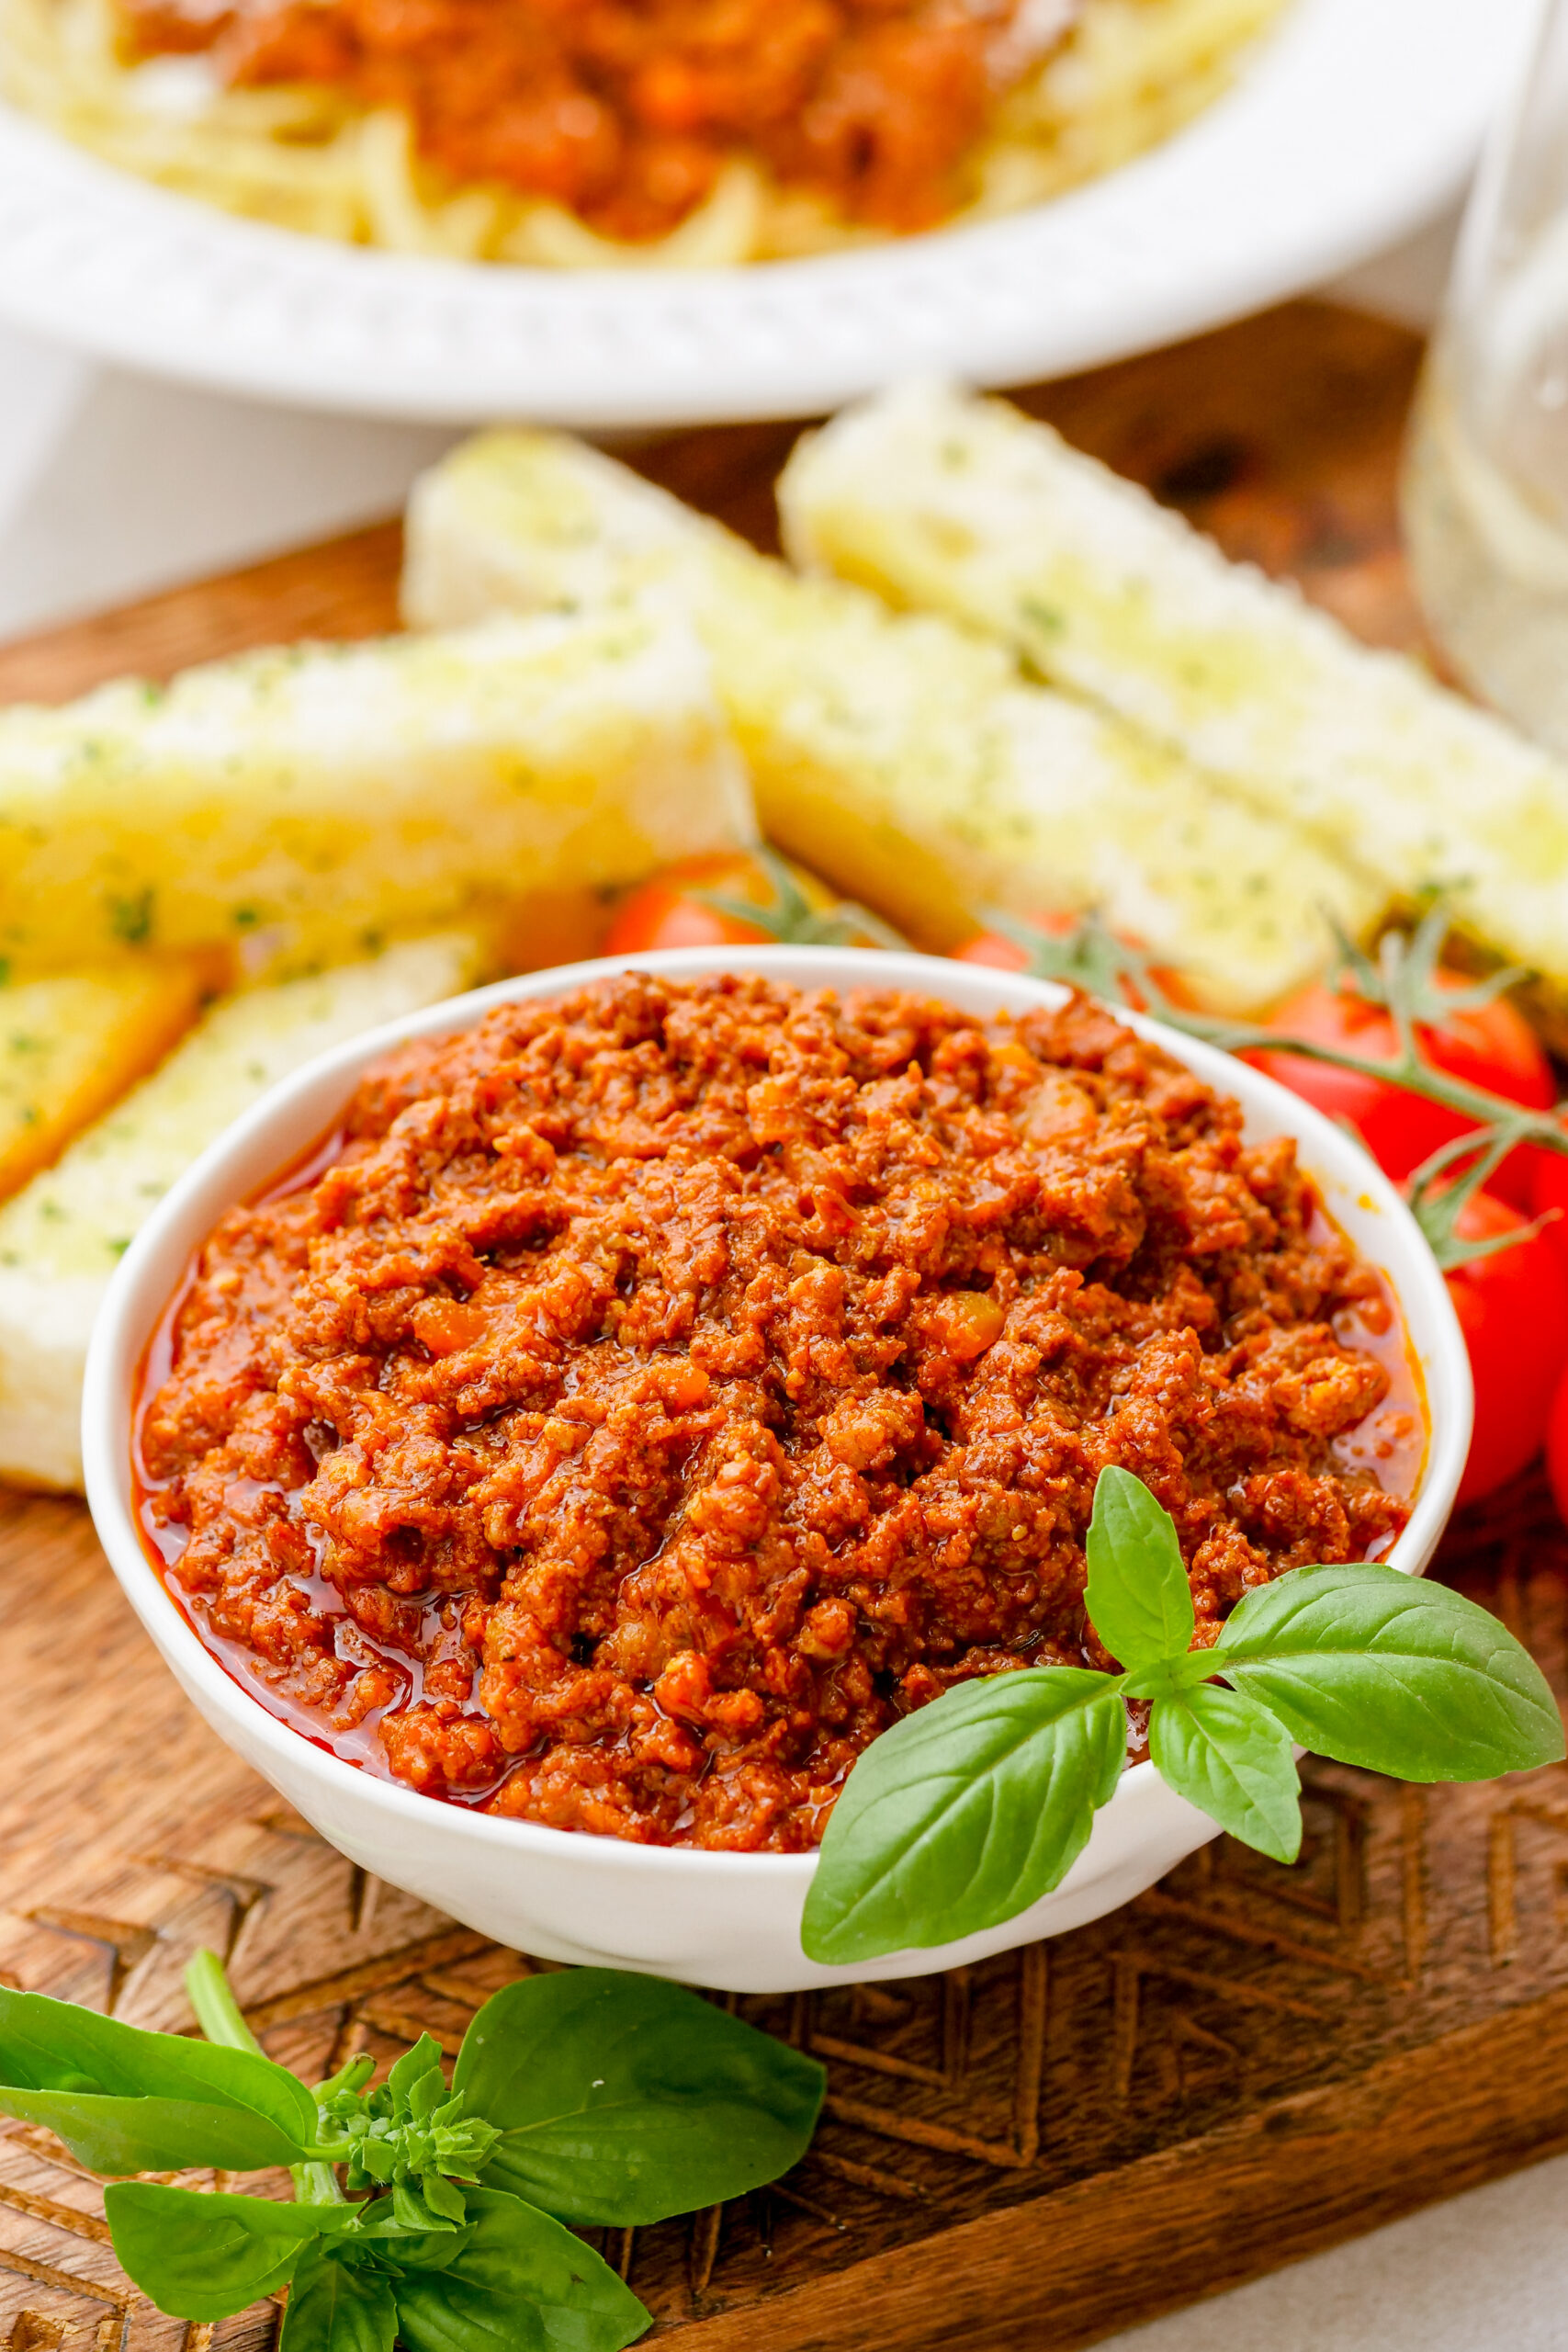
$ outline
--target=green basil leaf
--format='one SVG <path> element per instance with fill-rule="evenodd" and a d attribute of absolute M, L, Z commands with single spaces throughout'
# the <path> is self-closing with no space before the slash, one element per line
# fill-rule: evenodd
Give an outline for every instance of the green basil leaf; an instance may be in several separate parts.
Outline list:
<path fill-rule="evenodd" d="M 427 2031 L 396 2060 L 385 2079 L 393 2114 L 426 2114 L 448 2096 L 441 2068 L 441 2050 L 434 2039 Z M 423 2095 L 423 2108 L 412 2105 L 415 2095 Z"/>
<path fill-rule="evenodd" d="M 454 2072 L 454 2089 L 503 2136 L 482 2168 L 482 2178 L 567 2221 L 629 2226 L 705 2207 L 761 2186 L 795 2164 L 810 2143 L 826 2084 L 821 2065 L 685 1989 L 660 1979 L 593 1967 L 525 1979 L 504 1988 L 480 2009 L 468 2030 Z"/>
<path fill-rule="evenodd" d="M 491 2189 L 469 2192 L 470 2234 L 457 2255 L 439 2273 L 414 2273 L 396 2279 L 399 2337 L 410 2352 L 620 2352 L 650 2324 L 650 2314 L 602 2258 L 558 2222 L 518 2199 Z"/>
<path fill-rule="evenodd" d="M 135 2284 L 166 2314 L 189 2320 L 214 2321 L 234 2313 L 287 2282 L 304 2249 L 322 2234 L 354 2228 L 356 2208 L 281 2203 L 237 2194 L 209 2194 L 154 2183 L 124 2181 L 112 2184 L 105 2193 L 105 2210 L 117 2258 Z"/>
<path fill-rule="evenodd" d="M 432 2122 L 438 2109 L 451 2106 L 441 2070 L 438 2064 L 434 2071 L 423 2076 L 410 2089 L 408 2107 L 410 2117 L 416 2122 Z"/>
<path fill-rule="evenodd" d="M 398 2150 L 386 2140 L 367 2135 L 358 2141 L 350 2168 L 363 2174 L 371 2181 L 383 2186 L 392 2181 L 398 2169 Z"/>
<path fill-rule="evenodd" d="M 448 2266 L 466 2243 L 466 2233 L 446 2227 L 411 2231 L 397 2218 L 390 2197 L 383 2197 L 355 2209 L 359 2218 L 350 2244 L 356 2254 L 365 2250 L 399 2268 L 442 2269 Z"/>
<path fill-rule="evenodd" d="M 1210 1656 L 1213 1669 L 1269 1709 L 1299 1744 L 1337 1760 L 1413 1781 L 1483 1780 L 1562 1759 L 1565 1745 L 1560 1711 L 1543 1675 L 1526 1651 L 1490 1613 L 1447 1588 L 1370 1563 L 1298 1569 L 1244 1596 Z"/>
<path fill-rule="evenodd" d="M 412 2233 L 439 2232 L 457 2226 L 448 2216 L 428 2203 L 412 2183 L 405 2179 L 397 2181 L 392 2187 L 391 2197 L 393 2216 L 400 2227 Z"/>
<path fill-rule="evenodd" d="M 1300 1850 L 1302 1829 L 1299 1783 L 1291 1736 L 1274 1716 L 1245 1692 L 1207 1683 L 1157 1702 L 1148 1723 L 1151 1758 L 1166 1782 L 1238 1839 L 1282 1862 L 1294 1862 Z"/>
<path fill-rule="evenodd" d="M 319 2243 L 306 2249 L 293 2275 L 277 2352 L 393 2352 L 398 2313 L 389 2276 L 344 2261 Z"/>
<path fill-rule="evenodd" d="M 467 2213 L 464 2191 L 454 2183 L 437 2173 L 428 2172 L 422 2176 L 421 2186 L 423 2203 L 428 2211 L 441 2220 L 460 2227 L 466 2222 Z"/>
<path fill-rule="evenodd" d="M 0 1988 L 0 2111 L 57 2132 L 79 2161 L 101 2174 L 124 2174 L 205 2165 L 241 2171 L 295 2162 L 316 2137 L 317 2113 L 308 2090 L 288 2070 L 256 2053 L 133 2028 L 73 2004 Z"/>
<path fill-rule="evenodd" d="M 851 1964 L 905 1949 L 942 1944 L 1011 1919 L 1059 1883 L 1089 1840 L 1094 1812 L 1112 1795 L 1125 1764 L 1126 1726 L 1119 1680 L 1078 1668 L 1013 1669 L 955 1687 L 881 1735 L 859 1758 L 832 1812 L 805 1910 L 801 1944 L 811 1959 Z"/>
<path fill-rule="evenodd" d="M 1129 1671 L 1178 1656 L 1190 1648 L 1196 1622 L 1190 1588 L 1173 1521 L 1142 1481 L 1123 1468 L 1110 1466 L 1100 1472 L 1086 1545 L 1089 1571 L 1084 1601 L 1089 1622 L 1106 1649 Z"/>
<path fill-rule="evenodd" d="M 152 2098 L 128 2099 L 53 2092 L 28 2092 L 0 2086 L 0 2112 L 45 2127 L 56 2133 L 82 2165 L 105 2177 L 209 2166 L 244 2172 L 300 2161 L 300 2143 L 289 2139 L 267 2120 L 237 2109 Z"/>

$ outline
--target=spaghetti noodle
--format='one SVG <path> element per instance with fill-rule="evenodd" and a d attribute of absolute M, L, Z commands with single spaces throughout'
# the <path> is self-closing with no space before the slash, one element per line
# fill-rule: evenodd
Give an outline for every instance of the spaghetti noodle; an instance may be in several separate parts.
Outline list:
<path fill-rule="evenodd" d="M 845 82 L 843 62 L 826 51 L 818 67 L 818 144 L 761 108 L 750 137 L 744 109 L 709 98 L 699 138 L 665 141 L 669 153 L 689 153 L 684 178 L 651 148 L 625 85 L 604 84 L 626 102 L 618 169 L 588 175 L 511 169 L 479 107 L 466 144 L 428 101 L 429 74 L 389 72 L 385 60 L 355 51 L 345 73 L 304 78 L 305 48 L 275 51 L 274 63 L 299 78 L 275 78 L 265 56 L 248 64 L 222 42 L 243 13 L 231 4 L 153 13 L 151 1 L 69 0 L 0 0 L 0 86 L 16 104 L 115 165 L 238 213 L 312 233 L 415 254 L 566 268 L 616 266 L 700 267 L 806 254 L 951 220 L 973 220 L 1019 209 L 1118 165 L 1176 130 L 1226 87 L 1242 48 L 1277 15 L 1284 0 L 985 0 L 969 14 L 970 49 L 953 42 L 921 61 L 923 116 L 904 90 L 897 136 L 862 121 L 834 145 L 831 112 L 819 102 Z M 268 21 L 301 19 L 294 0 L 265 0 Z M 330 28 L 335 4 L 316 3 L 308 21 Z M 834 14 L 835 0 L 815 0 L 818 21 Z M 866 12 L 886 31 L 894 8 Z M 862 73 L 856 105 L 874 85 Z"/>

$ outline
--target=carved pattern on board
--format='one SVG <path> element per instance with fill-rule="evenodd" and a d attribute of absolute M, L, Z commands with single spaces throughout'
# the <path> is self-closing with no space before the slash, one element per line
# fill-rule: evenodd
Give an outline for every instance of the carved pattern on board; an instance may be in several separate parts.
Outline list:
<path fill-rule="evenodd" d="M 865 2235 L 834 2209 L 843 2193 L 912 2215 L 945 2205 L 940 2186 L 876 2157 L 877 2143 L 913 2157 L 934 2154 L 995 2176 L 1028 2172 L 1039 2157 L 1050 1947 L 1038 1944 L 988 1964 L 897 1985 L 868 1985 L 745 2007 L 829 2064 L 832 2125 L 796 2176 L 767 2193 L 768 2211 L 736 2214 L 733 2232 L 773 2265 L 787 2257 L 790 2219 L 817 2237 Z M 423 2030 L 452 2054 L 475 2007 L 502 1983 L 542 1964 L 499 1950 L 470 1930 L 443 1926 L 247 2002 L 250 2023 L 284 2055 L 326 2073 L 363 2048 L 383 2058 Z M 25 1918 L 62 1946 L 101 1955 L 100 2001 L 112 2015 L 138 2010 L 148 1976 L 178 1968 L 204 1933 L 243 1978 L 248 1935 L 299 1898 L 294 1883 L 328 1850 L 297 1817 L 272 1810 L 249 1824 L 264 1850 L 234 1862 L 192 1860 L 159 1848 L 131 1867 L 175 1889 L 169 1905 L 142 1920 L 89 1903 L 36 1906 Z M 14 2126 L 0 2140 L 0 2238 L 9 2221 L 27 2225 L 21 2236 L 0 2245 L 0 2270 L 90 2305 L 95 2342 L 106 2310 L 119 2340 L 175 2341 L 114 2267 L 96 2188 L 49 2132 Z M 604 2251 L 651 2303 L 673 2319 L 702 2309 L 715 2284 L 732 2217 L 717 2209 L 656 2231 L 607 2233 Z M 1199 1998 L 1223 1981 L 1144 1952 L 1119 1952 L 1107 2050 L 1119 2082 L 1130 2077 L 1141 1987 L 1156 1979 Z M 350 1948 L 374 1926 L 378 1887 L 335 1858 L 336 1920 L 314 1917 L 311 1949 Z M 1231 2045 L 1194 2012 L 1173 2027 L 1183 2066 L 1194 2052 L 1231 2056 Z M 1320 2021 L 1311 2005 L 1264 1989 L 1241 1996 L 1261 2009 Z M 974 2130 L 971 2118 L 996 2104 L 995 2044 L 1006 2043 L 1005 2095 L 994 2129 Z M 35 2312 L 73 2345 L 90 2322 Z M 263 2344 L 276 2320 L 257 2312 L 243 2327 L 246 2345 Z M 1218 1882 L 1246 1889 L 1243 1866 L 1222 1860 Z M 206 2330 L 179 2334 L 180 2352 L 205 2352 Z M 201 1930 L 192 1930 L 189 1889 L 207 1899 Z M 984 2023 L 988 2064 L 976 2067 L 977 2028 Z"/>
<path fill-rule="evenodd" d="M 1250 2033 L 1271 2044 L 1292 2028 L 1319 2044 L 1334 2032 L 1334 1983 L 1406 1992 L 1421 1975 L 1428 1944 L 1427 1793 L 1313 1767 L 1304 1783 L 1309 1833 L 1302 1861 L 1287 1871 L 1221 1839 L 1108 1923 L 941 1977 L 739 2005 L 829 2064 L 829 2124 L 798 2174 L 759 2199 L 651 2231 L 606 2233 L 604 2251 L 665 2321 L 687 2319 L 753 2293 L 759 2260 L 780 2285 L 810 2247 L 852 2261 L 857 2243 L 883 2238 L 888 2213 L 919 2229 L 972 2210 L 963 2180 L 1053 2177 L 1041 2143 L 1055 2118 L 1046 2064 L 1053 2015 L 1078 2043 L 1104 2101 L 1148 2115 L 1246 2091 Z M 19 1916 L 78 1966 L 90 1954 L 101 2003 L 114 2014 L 144 2013 L 153 1978 L 170 1979 L 199 1939 L 223 1951 L 243 1986 L 251 1949 L 308 1912 L 306 1948 L 335 1963 L 247 2002 L 251 2022 L 282 2055 L 324 2073 L 361 2048 L 383 2057 L 423 2030 L 452 2053 L 474 2008 L 502 1983 L 541 1965 L 442 1922 L 413 1937 L 395 1936 L 397 1897 L 334 1856 L 298 1817 L 276 1807 L 252 1814 L 230 1852 L 189 1857 L 159 1844 L 120 1868 L 106 1898 L 39 1905 Z M 28 2346 L 206 2352 L 211 2330 L 175 2329 L 149 2311 L 114 2267 L 96 2188 L 49 2133 L 16 2126 L 0 2137 L 0 2314 Z M 1512 1961 L 1519 1951 L 1519 1839 L 1560 1843 L 1568 1817 L 1552 1787 L 1527 1784 L 1517 1796 L 1486 1799 L 1474 1816 L 1495 1961 Z M 276 2327 L 275 2308 L 224 2325 L 223 2343 L 259 2352 Z M 1561 1936 L 1568 1854 L 1552 1858 L 1550 1935 Z M 149 1913 L 133 1897 L 138 1878 L 166 1892 Z M 1381 1893 L 1368 1871 L 1372 1850 L 1382 1852 Z"/>
<path fill-rule="evenodd" d="M 758 2262 L 782 2285 L 807 2244 L 850 2259 L 890 2211 L 917 2229 L 971 2209 L 964 2179 L 1016 2180 L 1041 2168 L 1043 2126 L 1055 2120 L 1046 2072 L 1054 1980 L 1073 1972 L 1076 1988 L 1061 2018 L 1111 2107 L 1169 2109 L 1246 2087 L 1249 2030 L 1272 2041 L 1289 2026 L 1320 2044 L 1334 2030 L 1333 1981 L 1405 1987 L 1420 1971 L 1425 1945 L 1426 1798 L 1360 1776 L 1314 1773 L 1305 1783 L 1310 1834 L 1301 1863 L 1285 1871 L 1221 1839 L 1108 1923 L 942 1976 L 736 2005 L 825 2060 L 831 2079 L 824 2133 L 802 2168 L 762 2198 L 649 2231 L 604 2233 L 604 2252 L 665 2320 L 682 2320 L 754 2290 Z M 359 1953 L 397 1899 L 341 1860 L 295 1815 L 275 1809 L 252 1815 L 237 1853 L 214 1860 L 153 1849 L 117 1878 L 118 1903 L 41 1905 L 22 1916 L 62 1948 L 100 1955 L 100 2000 L 113 2013 L 141 2010 L 150 1977 L 176 1971 L 199 1939 L 221 1949 L 244 1986 L 248 1949 L 278 1916 L 310 1910 L 309 1949 L 341 1963 L 247 2002 L 247 2016 L 283 2057 L 324 2074 L 363 2048 L 384 2059 L 423 2030 L 452 2054 L 475 2007 L 502 1983 L 542 1965 L 449 1924 Z M 82 2338 L 205 2352 L 209 2331 L 172 2331 L 127 2287 L 112 2262 L 96 2189 L 51 2134 L 16 2126 L 0 2139 L 0 2270 L 14 2276 L 34 2322 L 84 2352 Z M 1492 1815 L 1487 1833 L 1495 1888 L 1521 1822 L 1568 1828 L 1568 1815 L 1525 1794 Z M 1368 1874 L 1369 1846 L 1381 1835 L 1398 1849 L 1383 1874 L 1397 1894 L 1381 1908 Z M 225 2324 L 224 2341 L 260 2348 L 276 2326 L 276 2311 Z M 170 1891 L 164 1906 L 140 1919 L 125 1892 L 138 1871 Z M 61 2319 L 57 2296 L 74 2297 L 87 2316 Z M 324 1860 L 334 1885 L 325 1911 L 318 1875 Z"/>
<path fill-rule="evenodd" d="M 988 2137 L 893 2106 L 892 2102 L 830 2088 L 827 2112 L 879 2137 L 963 2157 L 1001 2170 L 1028 2168 L 1038 2154 L 1040 2098 L 1047 2011 L 1048 1945 L 1036 1943 L 1010 1956 L 1015 1977 L 1011 2007 L 1013 2087 L 1008 2130 Z M 930 1999 L 939 2015 L 935 2064 L 910 2058 L 873 2038 L 877 2023 L 903 2025 L 917 1997 L 908 1987 L 862 1986 L 851 1996 L 851 2018 L 862 2030 L 845 2035 L 819 2022 L 833 1996 L 798 1996 L 790 2038 L 830 2064 L 935 2089 L 961 2109 L 969 2096 L 974 1970 L 961 1967 L 920 1983 L 919 1993 Z"/>
<path fill-rule="evenodd" d="M 1560 1939 L 1568 1921 L 1568 1803 L 1544 1802 L 1544 1792 L 1540 1790 L 1500 1804 L 1490 1820 L 1487 1860 L 1487 1908 L 1490 1958 L 1495 1968 L 1510 1965 L 1519 1958 L 1521 1933 L 1519 1886 L 1522 1850 L 1531 1825 L 1549 1833 L 1548 1839 L 1530 1842 L 1548 1846 L 1551 1853 L 1551 1926 Z"/>

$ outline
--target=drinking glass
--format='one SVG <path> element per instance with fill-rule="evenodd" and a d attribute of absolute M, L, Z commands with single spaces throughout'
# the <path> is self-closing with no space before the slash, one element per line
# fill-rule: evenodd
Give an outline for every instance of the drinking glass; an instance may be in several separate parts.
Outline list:
<path fill-rule="evenodd" d="M 1548 0 L 1522 85 L 1489 141 L 1467 209 L 1444 313 L 1425 371 L 1408 445 L 1404 489 L 1404 525 L 1416 587 L 1437 641 L 1464 683 L 1542 741 L 1568 754 L 1568 0 Z"/>

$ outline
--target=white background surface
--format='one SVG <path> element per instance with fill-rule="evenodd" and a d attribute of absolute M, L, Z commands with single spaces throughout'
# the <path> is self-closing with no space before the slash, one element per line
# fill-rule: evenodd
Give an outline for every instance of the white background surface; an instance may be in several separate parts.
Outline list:
<path fill-rule="evenodd" d="M 0 326 L 0 639 L 380 516 L 398 507 L 412 479 L 452 437 L 439 429 L 315 415 L 226 399 L 96 368 Z M 1568 2156 L 1462 2197 L 1325 2255 L 1115 2339 L 1108 2352 L 1563 2352 L 1568 2344 Z M 1449 232 L 1440 226 L 1412 247 L 1360 273 L 1345 292 L 1414 323 L 1429 318 L 1443 271 Z"/>
<path fill-rule="evenodd" d="M 0 322 L 0 640 L 396 512 L 413 475 L 454 437 L 441 429 L 315 414 L 236 400 L 102 368 L 35 341 Z"/>
<path fill-rule="evenodd" d="M 1109 2341 L 1100 2352 L 1562 2352 L 1568 2342 L 1568 2157 L 1562 2157 L 1433 2208 L 1347 2245 Z"/>

